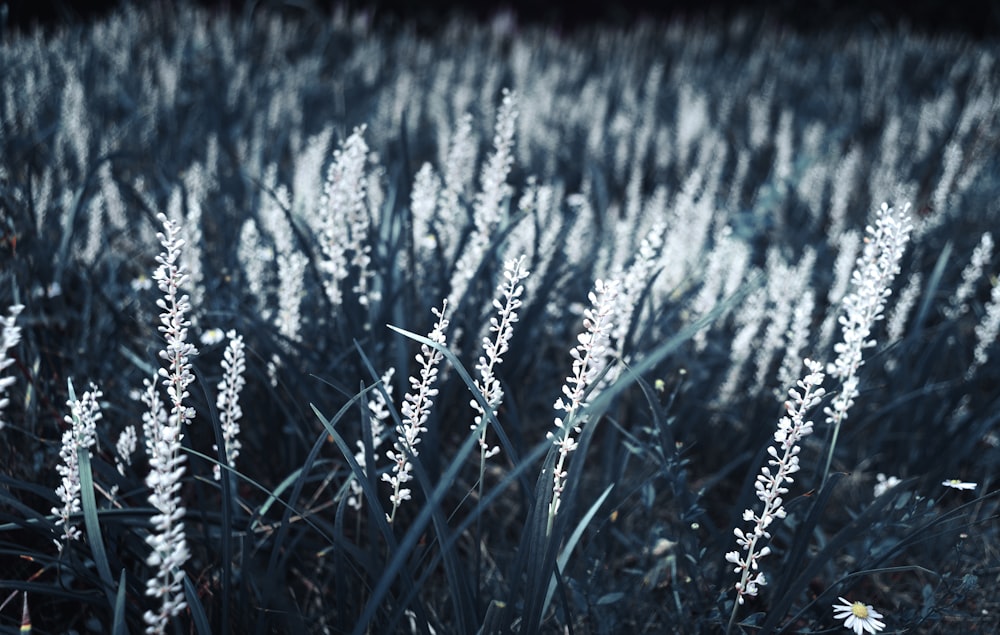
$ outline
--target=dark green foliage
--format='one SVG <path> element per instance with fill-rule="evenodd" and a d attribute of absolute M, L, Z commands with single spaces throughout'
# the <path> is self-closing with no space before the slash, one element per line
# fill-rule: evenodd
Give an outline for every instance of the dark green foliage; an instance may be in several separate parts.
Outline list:
<path fill-rule="evenodd" d="M 181 5 L 123 9 L 103 22 L 35 36 L 16 33 L 0 47 L 0 310 L 20 301 L 22 337 L 0 377 L 11 377 L 0 449 L 0 632 L 16 632 L 22 593 L 30 597 L 33 632 L 143 632 L 150 518 L 145 449 L 119 472 L 115 442 L 126 425 L 142 426 L 143 405 L 129 395 L 161 365 L 155 288 L 142 288 L 156 262 L 155 214 L 170 210 L 202 233 L 188 245 L 201 269 L 190 339 L 235 328 L 248 343 L 239 461 L 226 466 L 217 396 L 222 345 L 201 343 L 190 398 L 195 420 L 185 431 L 184 522 L 192 554 L 183 591 L 189 607 L 171 626 L 176 633 L 706 633 L 724 630 L 736 597 L 729 553 L 744 510 L 757 504 L 753 486 L 782 411 L 777 375 L 783 349 L 754 377 L 778 299 L 750 318 L 758 294 L 776 294 L 773 278 L 816 250 L 806 285 L 817 297 L 802 355 L 829 362 L 836 352 L 817 334 L 840 307 L 828 297 L 843 231 L 860 231 L 880 198 L 913 198 L 916 218 L 933 220 L 910 243 L 887 313 L 912 274 L 925 276 L 901 338 L 891 342 L 880 322 L 860 373 L 861 392 L 841 432 L 829 475 L 820 473 L 830 441 L 820 405 L 810 416 L 818 429 L 802 442 L 802 468 L 785 499 L 786 518 L 772 525 L 766 587 L 736 613 L 743 633 L 834 631 L 831 605 L 841 596 L 870 603 L 885 614 L 890 631 L 987 632 L 998 628 L 996 467 L 1000 462 L 1000 366 L 990 361 L 966 376 L 996 280 L 996 256 L 975 283 L 966 314 L 949 318 L 945 311 L 982 232 L 998 229 L 1000 114 L 981 105 L 1000 90 L 988 46 L 907 34 L 794 36 L 745 21 L 601 31 L 569 38 L 532 28 L 507 32 L 457 21 L 443 26 L 438 41 L 367 26 L 362 15 L 281 17 L 264 9 L 237 18 Z M 547 437 L 595 278 L 622 277 L 638 259 L 653 220 L 663 220 L 665 244 L 632 298 L 635 305 L 605 386 L 591 388 L 559 515 L 548 517 L 557 451 Z M 320 199 L 334 150 L 362 123 L 368 147 L 367 272 L 351 264 L 336 307 L 325 292 L 322 235 L 307 209 Z M 446 347 L 425 338 L 468 239 L 502 87 L 517 91 L 520 112 L 504 210 L 453 317 Z M 83 538 L 56 552 L 55 487 L 68 388 L 89 380 L 105 393 L 95 449 L 79 451 Z M 413 466 L 412 495 L 390 525 L 386 458 L 421 344 L 443 353 L 440 383 Z M 530 272 L 513 337 L 498 372 L 505 398 L 495 417 L 474 382 L 498 280 L 515 248 L 525 253 Z M 465 111 L 475 120 L 471 182 L 418 236 L 413 177 L 425 161 L 445 174 L 450 133 Z M 280 328 L 279 256 L 303 255 L 297 337 Z M 745 248 L 747 263 L 734 286 L 696 310 L 700 292 L 712 285 L 712 258 Z M 482 425 L 501 449 L 480 475 L 472 399 L 488 413 Z M 241 250 L 241 231 L 248 218 L 258 225 L 262 280 L 253 279 Z M 518 210 L 520 198 L 535 187 L 551 188 L 552 211 Z M 330 128 L 317 164 L 302 166 L 309 139 Z M 372 434 L 376 395 L 389 402 L 381 438 Z M 740 330 L 753 318 L 761 323 L 737 365 Z M 904 479 L 881 497 L 871 494 L 879 472 Z M 276 217 L 288 225 L 289 254 L 268 226 Z M 972 493 L 941 487 L 952 477 L 979 483 Z M 361 511 L 347 504 L 352 478 L 361 486 Z M 844 217 L 833 219 L 837 185 L 843 185 Z M 364 283 L 379 292 L 363 302 L 354 291 Z M 316 191 L 293 191 L 304 173 Z M 690 234 L 705 219 L 704 239 Z"/>

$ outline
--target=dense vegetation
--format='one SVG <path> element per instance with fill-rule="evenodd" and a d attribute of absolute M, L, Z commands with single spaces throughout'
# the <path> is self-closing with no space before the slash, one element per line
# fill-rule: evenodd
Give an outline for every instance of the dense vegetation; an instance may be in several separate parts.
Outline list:
<path fill-rule="evenodd" d="M 431 39 L 402 26 L 386 32 L 351 12 L 308 21 L 262 11 L 231 16 L 185 6 L 123 9 L 93 24 L 7 35 L 0 48 L 0 422 L 0 630 L 14 632 L 25 617 L 37 632 L 386 633 L 831 632 L 846 623 L 897 632 L 990 632 L 1000 627 L 997 501 L 1000 295 L 992 234 L 1000 217 L 1000 77 L 995 44 L 907 33 L 798 35 L 743 19 L 559 33 L 500 16 L 485 25 L 455 19 Z"/>

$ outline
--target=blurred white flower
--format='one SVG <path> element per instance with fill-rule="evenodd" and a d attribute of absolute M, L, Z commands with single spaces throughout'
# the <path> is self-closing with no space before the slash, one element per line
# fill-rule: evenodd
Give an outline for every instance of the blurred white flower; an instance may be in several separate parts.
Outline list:
<path fill-rule="evenodd" d="M 200 337 L 201 342 L 206 346 L 212 346 L 221 342 L 225 339 L 225 334 L 220 328 L 213 328 L 203 332 Z"/>
<path fill-rule="evenodd" d="M 7 316 L 0 319 L 0 373 L 14 363 L 14 358 L 8 355 L 8 351 L 17 345 L 21 339 L 21 327 L 15 324 L 17 317 L 24 310 L 24 305 L 16 304 L 9 307 L 9 312 Z M 9 404 L 9 398 L 5 397 L 6 389 L 16 381 L 14 377 L 0 377 L 0 415 L 5 407 Z M 0 429 L 4 428 L 6 424 L 0 416 Z"/>
<path fill-rule="evenodd" d="M 133 291 L 144 291 L 152 288 L 153 284 L 153 280 L 144 274 L 141 274 L 131 281 L 130 285 Z"/>
<path fill-rule="evenodd" d="M 877 482 L 874 488 L 874 496 L 878 497 L 885 493 L 900 483 L 902 480 L 895 476 L 887 476 L 882 473 L 877 473 Z"/>
<path fill-rule="evenodd" d="M 233 329 L 224 334 L 229 340 L 222 363 L 223 378 L 217 385 L 218 391 L 216 405 L 218 409 L 224 444 L 226 466 L 234 467 L 242 445 L 238 438 L 240 431 L 239 421 L 243 414 L 239 401 L 240 394 L 245 384 L 244 374 L 246 370 L 245 347 L 242 336 Z M 213 471 L 215 480 L 221 479 L 221 467 L 215 464 Z M 218 453 L 218 445 L 212 447 Z"/>
<path fill-rule="evenodd" d="M 948 487 L 955 489 L 962 490 L 972 490 L 977 487 L 977 483 L 971 482 L 963 482 L 958 479 L 950 479 L 942 482 L 942 485 Z"/>
<path fill-rule="evenodd" d="M 851 602 L 842 597 L 838 597 L 842 604 L 834 604 L 835 618 L 839 620 L 844 620 L 844 627 L 853 630 L 857 635 L 861 635 L 864 631 L 875 633 L 882 631 L 885 627 L 885 623 L 879 620 L 884 616 L 875 610 L 871 605 L 867 605 L 860 602 Z"/>

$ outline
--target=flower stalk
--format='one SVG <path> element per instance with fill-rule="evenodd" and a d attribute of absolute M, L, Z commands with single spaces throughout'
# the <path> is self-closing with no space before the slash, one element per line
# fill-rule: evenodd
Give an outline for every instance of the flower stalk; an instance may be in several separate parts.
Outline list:
<path fill-rule="evenodd" d="M 584 311 L 584 332 L 577 336 L 579 344 L 570 351 L 573 358 L 572 373 L 567 379 L 562 389 L 563 397 L 559 397 L 554 405 L 555 410 L 565 413 L 562 417 L 557 416 L 554 421 L 557 430 L 548 432 L 547 436 L 558 449 L 558 457 L 553 472 L 553 496 L 549 507 L 547 534 L 551 532 L 554 520 L 559 511 L 567 477 L 566 462 L 569 456 L 578 446 L 575 435 L 580 434 L 587 417 L 580 412 L 587 404 L 585 398 L 587 392 L 608 365 L 608 354 L 611 333 L 614 327 L 612 315 L 615 311 L 619 284 L 618 280 L 604 281 L 597 279 L 594 290 L 588 295 L 592 306 Z"/>
<path fill-rule="evenodd" d="M 423 343 L 414 360 L 420 365 L 419 375 L 409 377 L 411 391 L 405 394 L 401 409 L 401 425 L 396 428 L 396 439 L 392 449 L 386 452 L 386 456 L 392 463 L 391 472 L 382 474 L 382 480 L 394 488 L 390 498 L 392 509 L 386 518 L 390 524 L 394 521 L 397 510 L 402 502 L 411 499 L 411 490 L 402 485 L 412 480 L 413 459 L 420 453 L 417 447 L 421 441 L 420 434 L 427 431 L 425 425 L 428 420 L 434 397 L 439 393 L 435 386 L 438 376 L 438 367 L 443 357 L 443 353 Z M 447 316 L 448 303 L 446 299 L 440 309 L 431 309 L 437 320 L 428 336 L 431 341 L 442 345 L 446 343 L 446 330 L 449 324 Z"/>
<path fill-rule="evenodd" d="M 156 378 L 147 382 L 145 399 L 150 411 L 144 417 L 144 431 L 150 468 L 146 483 L 150 489 L 149 502 L 158 511 L 151 519 L 153 528 L 146 540 L 152 550 L 146 561 L 156 574 L 147 581 L 146 595 L 158 599 L 161 606 L 144 614 L 148 635 L 164 634 L 168 622 L 186 607 L 183 590 L 184 566 L 190 557 L 183 520 L 186 512 L 179 495 L 185 470 L 185 456 L 182 452 L 183 429 L 195 416 L 194 410 L 183 403 L 190 396 L 186 388 L 194 381 L 190 359 L 199 352 L 187 339 L 191 307 L 188 295 L 180 293 L 180 288 L 188 282 L 188 275 L 179 259 L 184 242 L 180 237 L 181 227 L 160 213 L 159 218 L 165 229 L 157 235 L 164 250 L 156 259 L 159 265 L 152 276 L 164 296 L 156 301 L 161 310 L 159 331 L 165 335 L 166 347 L 158 354 L 168 365 L 159 369 L 158 376 L 164 380 L 170 408 L 169 414 L 160 402 L 156 389 Z"/>
<path fill-rule="evenodd" d="M 813 422 L 805 419 L 806 413 L 819 403 L 825 392 L 821 385 L 824 379 L 821 363 L 807 359 L 803 362 L 809 373 L 788 392 L 791 399 L 784 404 L 787 414 L 780 419 L 774 437 L 775 444 L 768 447 L 767 452 L 770 458 L 757 477 L 754 485 L 757 497 L 764 505 L 759 514 L 752 507 L 745 510 L 741 518 L 751 526 L 747 529 L 733 528 L 739 548 L 726 554 L 726 560 L 735 565 L 733 571 L 741 576 L 735 586 L 737 596 L 726 632 L 730 632 L 735 622 L 739 606 L 745 602 L 745 596 L 756 596 L 760 587 L 766 584 L 766 578 L 759 568 L 759 560 L 770 553 L 770 548 L 764 543 L 770 539 L 769 527 L 776 520 L 786 516 L 783 504 L 788 484 L 795 480 L 791 476 L 801 469 L 799 463 L 800 441 L 813 431 Z"/>
<path fill-rule="evenodd" d="M 863 350 L 877 344 L 870 337 L 876 322 L 882 318 L 893 280 L 900 270 L 900 262 L 912 228 L 907 204 L 900 212 L 884 203 L 877 212 L 874 226 L 868 226 L 864 248 L 850 279 L 854 289 L 842 301 L 844 313 L 839 320 L 842 326 L 843 340 L 833 347 L 838 356 L 826 369 L 830 376 L 843 381 L 841 388 L 829 407 L 824 410 L 827 422 L 833 426 L 833 433 L 822 476 L 822 484 L 825 485 L 829 473 L 841 426 L 860 391 L 857 372 L 863 364 Z"/>

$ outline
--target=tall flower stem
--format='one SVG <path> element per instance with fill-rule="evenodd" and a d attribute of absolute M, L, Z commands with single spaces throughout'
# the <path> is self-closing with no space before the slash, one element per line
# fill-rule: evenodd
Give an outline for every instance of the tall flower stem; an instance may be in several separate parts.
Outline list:
<path fill-rule="evenodd" d="M 384 473 L 381 478 L 394 489 L 389 498 L 393 508 L 387 519 L 390 524 L 395 520 L 396 512 L 402 502 L 411 498 L 411 490 L 402 485 L 412 480 L 412 459 L 419 455 L 418 446 L 421 440 L 420 435 L 427 430 L 425 425 L 429 417 L 434 397 L 439 393 L 435 386 L 438 376 L 438 367 L 444 356 L 441 352 L 424 344 L 414 360 L 420 365 L 419 376 L 409 376 L 410 391 L 405 394 L 401 409 L 401 425 L 395 429 L 396 437 L 393 449 L 386 452 L 386 456 L 392 463 L 391 473 Z M 432 309 L 433 314 L 438 318 L 428 336 L 431 341 L 444 345 L 446 338 L 448 304 L 446 299 L 440 310 Z"/>
<path fill-rule="evenodd" d="M 184 428 L 194 417 L 194 410 L 183 403 L 189 396 L 187 388 L 194 379 L 189 359 L 199 351 L 186 340 L 190 322 L 185 316 L 192 310 L 188 296 L 179 290 L 188 280 L 188 275 L 179 260 L 184 242 L 180 237 L 181 228 L 164 215 L 159 214 L 164 230 L 158 237 L 164 250 L 156 259 L 159 265 L 153 276 L 164 296 L 156 301 L 161 310 L 159 331 L 165 335 L 166 347 L 158 355 L 168 364 L 157 373 L 165 381 L 170 410 L 168 415 L 156 396 L 156 380 L 148 382 L 146 399 L 150 409 L 145 418 L 144 430 L 150 467 L 146 482 L 150 489 L 149 502 L 158 511 L 152 518 L 153 529 L 146 541 L 152 549 L 146 564 L 155 570 L 155 575 L 147 581 L 146 595 L 161 600 L 158 610 L 145 612 L 148 635 L 164 634 L 168 621 L 186 607 L 183 590 L 184 567 L 190 555 L 187 545 L 183 519 L 185 511 L 180 498 L 181 481 L 185 471 L 185 457 L 182 451 Z"/>
<path fill-rule="evenodd" d="M 568 474 L 565 470 L 567 458 L 578 447 L 574 434 L 580 434 L 587 417 L 580 411 L 588 405 L 585 399 L 587 391 L 594 383 L 608 364 L 608 350 L 610 343 L 610 335 L 614 327 L 612 316 L 616 308 L 619 282 L 596 280 L 594 290 L 588 295 L 592 306 L 585 310 L 584 331 L 577 337 L 579 344 L 570 352 L 573 358 L 572 373 L 567 379 L 562 389 L 563 396 L 557 399 L 554 408 L 565 413 L 564 417 L 556 417 L 554 423 L 558 431 L 551 431 L 546 435 L 558 449 L 558 457 L 553 472 L 553 495 L 549 509 L 546 534 L 551 534 L 554 520 L 559 510 Z"/>
<path fill-rule="evenodd" d="M 854 288 L 843 300 L 844 315 L 839 318 L 843 328 L 843 340 L 833 347 L 839 357 L 826 369 L 830 376 L 843 380 L 841 388 L 831 405 L 824 410 L 827 422 L 834 427 L 822 476 L 821 487 L 826 484 L 842 423 L 859 392 L 858 371 L 863 364 L 863 350 L 877 344 L 870 336 L 876 322 L 882 318 L 886 302 L 891 293 L 892 282 L 900 270 L 900 262 L 912 227 L 907 206 L 898 212 L 884 203 L 877 212 L 874 227 L 868 226 L 865 246 L 852 274 L 851 283 Z"/>
<path fill-rule="evenodd" d="M 765 505 L 759 515 L 751 507 L 745 510 L 742 517 L 744 521 L 753 524 L 748 532 L 736 526 L 733 530 L 741 549 L 726 553 L 726 560 L 735 565 L 733 571 L 740 574 L 740 579 L 735 585 L 737 596 L 726 631 L 730 632 L 735 623 L 739 606 L 744 603 L 744 596 L 756 596 L 760 586 L 766 585 L 766 577 L 759 570 L 759 560 L 770 553 L 769 546 L 760 544 L 770 539 L 769 527 L 775 519 L 785 518 L 786 513 L 783 507 L 783 496 L 789 491 L 785 484 L 793 482 L 792 475 L 800 470 L 798 455 L 800 451 L 799 441 L 813 431 L 813 423 L 805 419 L 806 413 L 818 403 L 824 394 L 822 364 L 807 359 L 803 362 L 809 372 L 803 379 L 797 382 L 798 391 L 794 388 L 789 390 L 790 399 L 784 403 L 787 414 L 780 419 L 774 436 L 775 444 L 768 447 L 767 452 L 770 458 L 755 480 L 756 496 Z"/>
<path fill-rule="evenodd" d="M 482 393 L 494 417 L 505 395 L 495 372 L 509 348 L 509 343 L 513 335 L 513 326 L 519 319 L 517 311 L 523 303 L 520 298 L 525 288 L 519 283 L 531 273 L 524 268 L 524 255 L 519 258 L 509 260 L 505 263 L 504 280 L 498 287 L 499 297 L 492 302 L 497 311 L 497 316 L 490 318 L 489 332 L 496 337 L 484 337 L 482 341 L 483 353 L 476 366 L 480 377 L 474 384 Z M 473 399 L 470 404 L 478 413 L 472 426 L 473 431 L 479 429 L 480 461 L 479 488 L 481 497 L 483 492 L 483 480 L 486 461 L 500 452 L 499 447 L 490 448 L 487 439 L 488 417 L 477 400 Z"/>

